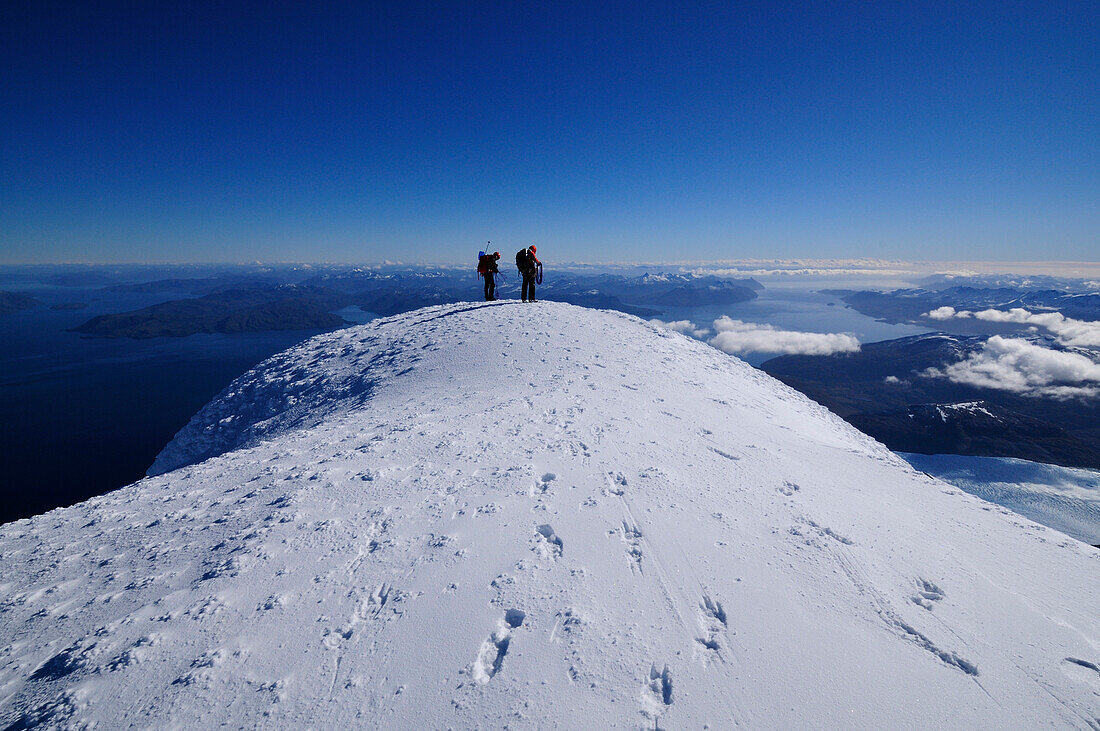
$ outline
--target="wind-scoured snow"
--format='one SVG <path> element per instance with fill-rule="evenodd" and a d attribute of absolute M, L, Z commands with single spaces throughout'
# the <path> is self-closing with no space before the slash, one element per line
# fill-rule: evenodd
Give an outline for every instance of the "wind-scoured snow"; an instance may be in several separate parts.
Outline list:
<path fill-rule="evenodd" d="M 818 405 L 755 369 L 700 342 L 621 314 L 547 302 L 443 305 L 312 338 L 244 375 L 184 429 L 158 459 L 154 476 L 111 494 L 0 528 L 0 727 L 52 726 L 445 727 L 763 727 L 1092 726 L 1100 724 L 1100 551 L 920 473 Z"/>

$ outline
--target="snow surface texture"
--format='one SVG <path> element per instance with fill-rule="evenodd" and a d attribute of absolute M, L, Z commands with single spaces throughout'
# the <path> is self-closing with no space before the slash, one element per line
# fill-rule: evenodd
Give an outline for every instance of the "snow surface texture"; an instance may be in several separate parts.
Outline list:
<path fill-rule="evenodd" d="M 969 493 L 1010 509 L 1033 520 L 1054 528 L 1092 545 L 1100 545 L 1100 471 L 1096 470 L 1064 467 L 1011 458 L 981 457 L 941 454 L 932 455 L 901 453 L 902 457 L 916 468 L 959 487 Z"/>
<path fill-rule="evenodd" d="M 179 435 L 157 464 L 177 469 L 104 496 L 0 528 L 0 725 L 207 727 L 653 727 L 1011 727 L 1100 725 L 1100 551 L 922 474 L 812 401 L 747 365 L 702 343 L 624 315 L 549 302 L 444 305 L 318 336 L 247 373 Z"/>

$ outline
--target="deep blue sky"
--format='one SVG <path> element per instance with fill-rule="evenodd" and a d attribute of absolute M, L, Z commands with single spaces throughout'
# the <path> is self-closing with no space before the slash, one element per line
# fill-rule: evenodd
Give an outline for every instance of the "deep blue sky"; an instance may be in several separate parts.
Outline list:
<path fill-rule="evenodd" d="M 0 261 L 295 261 L 467 261 L 487 238 L 511 248 L 535 240 L 550 260 L 604 260 L 879 256 L 910 259 L 1097 259 L 1100 236 L 1100 2 L 1050 2 L 593 3 L 309 3 L 298 9 L 265 3 L 3 3 L 0 25 Z"/>

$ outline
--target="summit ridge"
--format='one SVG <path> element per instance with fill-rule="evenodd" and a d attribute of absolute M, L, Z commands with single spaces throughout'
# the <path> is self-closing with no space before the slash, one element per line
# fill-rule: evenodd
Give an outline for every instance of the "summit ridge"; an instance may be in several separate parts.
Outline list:
<path fill-rule="evenodd" d="M 1049 724 L 1088 727 L 1100 723 L 1100 557 L 1094 549 L 920 473 L 832 413 L 759 371 L 704 344 L 624 314 L 551 303 L 501 302 L 432 307 L 313 338 L 255 367 L 199 412 L 158 457 L 147 479 L 87 502 L 0 527 L 0 726 L 154 725 L 517 727 L 883 726 Z"/>

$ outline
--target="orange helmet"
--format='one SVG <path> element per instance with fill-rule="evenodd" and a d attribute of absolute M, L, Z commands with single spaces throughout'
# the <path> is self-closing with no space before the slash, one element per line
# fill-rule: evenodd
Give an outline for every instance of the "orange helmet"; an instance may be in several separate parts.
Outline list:
<path fill-rule="evenodd" d="M 495 252 L 494 253 L 494 257 L 497 259 L 501 258 L 499 257 L 501 256 L 499 251 Z"/>
<path fill-rule="evenodd" d="M 529 247 L 532 253 L 538 252 L 537 251 L 537 247 L 533 244 Z"/>

